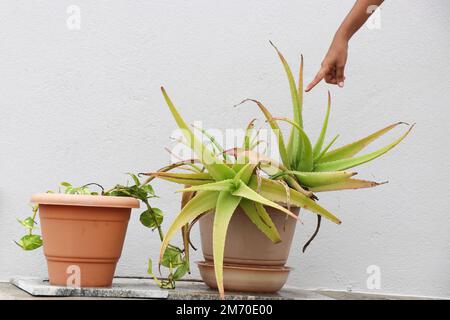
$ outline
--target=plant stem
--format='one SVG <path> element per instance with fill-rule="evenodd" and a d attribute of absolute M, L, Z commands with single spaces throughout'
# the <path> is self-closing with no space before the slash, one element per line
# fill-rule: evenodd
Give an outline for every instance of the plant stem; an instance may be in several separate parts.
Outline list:
<path fill-rule="evenodd" d="M 157 218 L 153 210 L 148 201 L 149 200 L 143 200 L 143 201 L 147 207 L 149 214 L 150 212 L 154 220 L 154 222 L 158 230 L 159 235 L 161 242 L 162 242 L 164 238 L 164 234 L 160 225 L 157 220 Z"/>

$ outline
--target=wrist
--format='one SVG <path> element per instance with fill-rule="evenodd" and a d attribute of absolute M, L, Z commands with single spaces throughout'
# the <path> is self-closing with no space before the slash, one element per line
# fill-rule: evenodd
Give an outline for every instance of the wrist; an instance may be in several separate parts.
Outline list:
<path fill-rule="evenodd" d="M 340 43 L 348 45 L 348 43 L 352 35 L 350 32 L 347 32 L 341 28 L 339 28 L 335 35 L 333 39 L 333 43 L 334 42 Z"/>

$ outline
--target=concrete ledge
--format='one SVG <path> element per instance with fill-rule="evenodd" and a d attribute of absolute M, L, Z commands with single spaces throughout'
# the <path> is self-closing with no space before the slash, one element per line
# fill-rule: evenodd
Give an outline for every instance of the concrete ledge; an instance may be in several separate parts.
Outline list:
<path fill-rule="evenodd" d="M 115 278 L 112 288 L 69 288 L 49 285 L 48 280 L 30 277 L 13 277 L 9 283 L 0 282 L 0 300 L 59 299 L 154 299 L 181 300 L 215 300 L 220 298 L 215 290 L 210 290 L 201 280 L 192 280 L 178 281 L 176 289 L 172 290 L 160 289 L 150 278 Z M 323 290 L 305 290 L 287 286 L 276 294 L 259 294 L 227 292 L 226 299 L 231 300 L 416 300 L 443 299 L 435 297 L 426 297 L 370 293 Z"/>
<path fill-rule="evenodd" d="M 110 298 L 123 299 L 127 298 L 136 299 L 202 300 L 214 300 L 220 298 L 217 291 L 209 289 L 202 281 L 197 280 L 177 281 L 177 288 L 172 290 L 162 289 L 157 286 L 152 279 L 132 278 L 115 278 L 112 287 L 108 288 L 74 288 L 50 285 L 46 279 L 30 277 L 14 277 L 9 282 L 20 291 L 15 293 L 14 288 L 3 286 L 3 290 L 12 298 L 24 298 L 23 293 L 25 292 L 34 297 L 41 297 L 72 298 L 76 297 L 83 298 Z M 275 294 L 260 294 L 228 292 L 226 296 L 226 300 L 289 300 L 293 299 L 310 300 L 322 300 L 334 299 L 313 291 L 295 289 L 288 287 Z"/>

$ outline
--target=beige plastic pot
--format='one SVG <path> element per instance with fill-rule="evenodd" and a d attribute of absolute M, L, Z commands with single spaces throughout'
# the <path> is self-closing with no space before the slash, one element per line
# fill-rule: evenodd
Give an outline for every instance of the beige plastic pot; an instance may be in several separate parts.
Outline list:
<path fill-rule="evenodd" d="M 272 208 L 265 208 L 276 226 L 282 240 L 280 243 L 275 244 L 262 233 L 249 219 L 239 206 L 230 221 L 227 233 L 224 257 L 224 263 L 229 264 L 267 266 L 284 266 L 288 257 L 297 221 L 291 218 L 286 218 L 287 215 Z M 213 261 L 212 236 L 214 213 L 211 213 L 204 216 L 199 220 L 203 255 L 206 261 Z M 290 208 L 293 213 L 298 214 L 300 208 Z"/>
<path fill-rule="evenodd" d="M 44 253 L 47 261 L 50 285 L 91 287 L 106 287 L 111 285 L 117 263 L 121 255 L 131 209 L 139 207 L 139 201 L 132 198 L 103 196 L 40 193 L 32 196 L 31 202 L 39 205 L 39 211 L 44 247 Z"/>
<path fill-rule="evenodd" d="M 290 268 L 284 267 L 288 257 L 297 222 L 291 218 L 287 218 L 285 214 L 275 209 L 266 207 L 268 213 L 276 226 L 282 240 L 280 243 L 275 244 L 270 240 L 251 222 L 242 209 L 238 208 L 231 219 L 227 233 L 224 256 L 224 288 L 233 291 L 274 292 L 282 288 L 286 281 Z M 200 228 L 202 249 L 205 262 L 200 262 L 199 267 L 202 277 L 206 284 L 213 288 L 216 288 L 213 266 L 213 252 L 212 241 L 214 212 L 204 216 L 199 220 Z M 291 208 L 292 212 L 298 215 L 300 208 Z"/>

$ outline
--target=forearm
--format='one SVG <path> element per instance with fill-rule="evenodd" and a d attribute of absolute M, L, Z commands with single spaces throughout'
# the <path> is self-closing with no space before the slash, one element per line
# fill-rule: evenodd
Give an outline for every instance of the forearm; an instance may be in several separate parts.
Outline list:
<path fill-rule="evenodd" d="M 384 0 L 357 0 L 353 7 L 344 20 L 337 31 L 334 38 L 348 42 L 352 36 L 356 33 L 367 20 L 370 16 L 374 10 L 367 10 L 371 6 L 380 6 Z"/>

